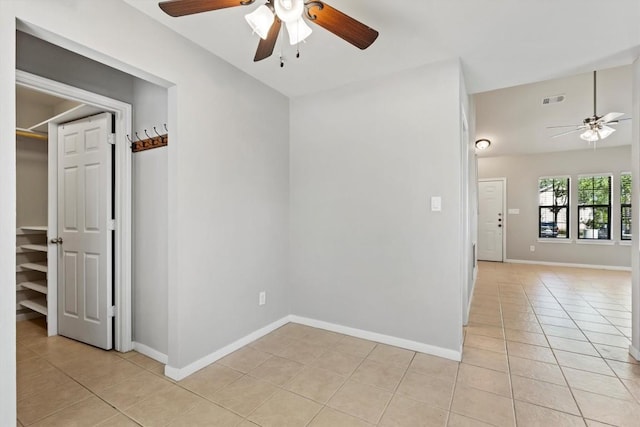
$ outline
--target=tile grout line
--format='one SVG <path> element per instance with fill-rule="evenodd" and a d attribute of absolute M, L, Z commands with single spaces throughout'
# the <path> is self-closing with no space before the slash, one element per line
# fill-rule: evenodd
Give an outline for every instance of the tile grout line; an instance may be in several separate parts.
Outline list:
<path fill-rule="evenodd" d="M 579 412 L 580 416 L 586 424 L 585 418 L 582 409 L 578 403 L 574 393 L 573 389 L 570 385 L 565 373 L 560 364 L 558 360 L 554 350 L 551 346 L 551 343 L 549 342 L 550 347 L 554 358 L 559 369 L 570 393 L 574 403 Z M 544 281 L 541 279 L 542 284 L 547 290 L 554 298 L 562 308 L 566 314 L 566 311 L 562 305 Z M 549 341 L 546 333 L 543 328 L 543 332 L 547 338 L 547 341 Z M 578 325 L 572 319 L 572 320 L 577 327 Z"/>
<path fill-rule="evenodd" d="M 511 374 L 511 366 L 509 356 L 509 351 L 508 347 L 506 334 L 504 326 L 504 316 L 502 304 L 502 292 L 500 287 L 498 287 L 499 309 L 500 307 L 500 317 L 503 329 L 503 333 L 505 338 L 505 342 L 504 343 L 508 374 L 508 378 L 511 396 L 512 401 L 512 405 L 514 426 L 518 426 L 515 402 L 516 401 Z"/>
<path fill-rule="evenodd" d="M 114 406 L 89 388 L 77 380 L 61 368 L 55 365 L 51 362 L 45 357 L 38 356 L 51 366 L 58 371 L 89 392 L 93 396 L 94 396 L 121 414 L 137 424 L 140 425 L 137 421 L 133 419 L 119 409 Z M 57 410 L 35 421 L 35 422 L 39 422 L 49 417 L 59 413 L 64 410 L 74 405 L 88 400 L 91 396 L 87 397 Z M 116 416 L 115 414 L 114 416 L 107 419 L 107 420 Z M 101 420 L 104 422 L 105 420 Z"/>

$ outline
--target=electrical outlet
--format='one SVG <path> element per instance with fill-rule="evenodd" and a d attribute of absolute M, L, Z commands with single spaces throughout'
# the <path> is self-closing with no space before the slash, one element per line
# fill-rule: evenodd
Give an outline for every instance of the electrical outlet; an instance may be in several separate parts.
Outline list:
<path fill-rule="evenodd" d="M 266 304 L 266 293 L 267 292 L 263 291 L 259 293 L 259 305 L 261 306 Z"/>
<path fill-rule="evenodd" d="M 534 245 L 530 245 L 530 252 L 535 252 L 535 248 L 536 249 Z"/>

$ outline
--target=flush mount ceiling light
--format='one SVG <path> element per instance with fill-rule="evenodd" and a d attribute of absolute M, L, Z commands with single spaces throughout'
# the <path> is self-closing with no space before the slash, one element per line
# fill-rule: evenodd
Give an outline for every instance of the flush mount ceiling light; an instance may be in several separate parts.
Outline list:
<path fill-rule="evenodd" d="M 362 50 L 368 48 L 378 37 L 378 32 L 321 1 L 303 0 L 266 0 L 268 1 L 244 17 L 255 34 L 260 37 L 258 48 L 254 58 L 255 63 L 272 55 L 283 21 L 289 36 L 290 45 L 296 45 L 305 40 L 313 32 L 305 20 L 315 23 Z M 170 0 L 159 3 L 159 7 L 167 14 L 174 17 L 183 16 L 237 6 L 247 6 L 253 4 L 256 0 Z"/>
<path fill-rule="evenodd" d="M 488 148 L 491 144 L 491 141 L 487 139 L 480 139 L 475 142 L 475 147 L 479 150 L 484 150 Z"/>
<path fill-rule="evenodd" d="M 576 132 L 583 131 L 580 135 L 580 139 L 590 142 L 596 142 L 604 139 L 608 137 L 617 130 L 607 125 L 616 125 L 621 121 L 630 119 L 628 118 L 620 119 L 625 113 L 611 112 L 602 116 L 598 116 L 596 112 L 596 97 L 597 93 L 596 80 L 596 70 L 593 73 L 593 116 L 588 117 L 583 120 L 581 125 L 551 126 L 547 128 L 554 128 L 573 127 L 574 129 L 551 136 L 555 138 Z"/>

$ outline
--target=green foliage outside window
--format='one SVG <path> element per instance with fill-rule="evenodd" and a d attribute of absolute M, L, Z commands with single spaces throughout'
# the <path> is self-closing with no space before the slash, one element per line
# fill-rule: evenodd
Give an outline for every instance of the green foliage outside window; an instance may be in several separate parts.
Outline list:
<path fill-rule="evenodd" d="M 632 216 L 631 205 L 632 195 L 631 190 L 632 180 L 630 174 L 622 174 L 620 177 L 620 193 L 621 215 L 621 240 L 631 240 L 632 236 L 631 226 L 632 222 Z"/>
<path fill-rule="evenodd" d="M 583 239 L 610 239 L 610 231 L 611 225 L 610 221 L 611 205 L 611 176 L 590 176 L 588 177 L 579 177 L 578 182 L 578 238 Z"/>
<path fill-rule="evenodd" d="M 543 178 L 539 179 L 539 238 L 569 238 L 568 210 L 569 206 L 569 178 Z"/>

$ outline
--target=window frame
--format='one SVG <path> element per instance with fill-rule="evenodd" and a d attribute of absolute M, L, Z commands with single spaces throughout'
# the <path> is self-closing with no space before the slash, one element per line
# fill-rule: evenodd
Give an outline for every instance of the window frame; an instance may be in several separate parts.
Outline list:
<path fill-rule="evenodd" d="M 632 240 L 633 232 L 632 223 L 633 225 L 632 216 L 632 201 L 633 181 L 631 172 L 620 172 L 620 177 L 620 240 L 623 242 L 629 242 Z M 622 190 L 623 186 L 623 176 L 628 176 L 630 180 L 629 203 L 623 203 L 623 194 Z M 625 208 L 629 208 L 630 215 L 628 216 L 629 226 L 631 233 L 626 238 L 623 232 L 624 230 L 624 212 Z"/>
<path fill-rule="evenodd" d="M 557 176 L 542 176 L 538 178 L 537 200 L 538 208 L 538 240 L 546 241 L 569 242 L 571 237 L 571 218 L 571 176 L 567 175 L 561 175 Z M 541 232 L 542 228 L 542 213 L 543 209 L 550 209 L 557 208 L 559 207 L 566 210 L 566 236 L 562 237 L 554 236 L 543 236 Z M 554 195 L 553 200 L 554 204 L 550 205 L 540 205 L 540 184 L 542 180 L 554 180 L 554 186 L 553 191 Z M 566 186 L 567 190 L 566 203 L 565 205 L 559 205 L 555 204 L 557 200 L 555 196 L 555 180 L 566 180 Z M 557 212 L 554 217 L 557 220 Z M 555 222 L 557 227 L 557 221 Z"/>
<path fill-rule="evenodd" d="M 584 174 L 578 175 L 576 184 L 577 186 L 577 197 L 576 206 L 577 234 L 576 239 L 580 242 L 603 242 L 612 241 L 612 232 L 611 228 L 612 224 L 612 218 L 611 218 L 613 202 L 613 186 L 614 184 L 613 173 L 593 173 L 591 174 Z M 609 186 L 608 205 L 600 204 L 580 204 L 580 180 L 587 178 L 598 178 L 600 177 L 606 177 L 609 181 Z M 580 221 L 582 209 L 592 209 L 592 213 L 597 209 L 607 209 L 607 221 L 606 225 L 607 233 L 607 238 L 600 238 L 598 233 L 598 237 L 583 237 L 580 232 Z M 595 188 L 592 189 L 595 193 Z"/>

